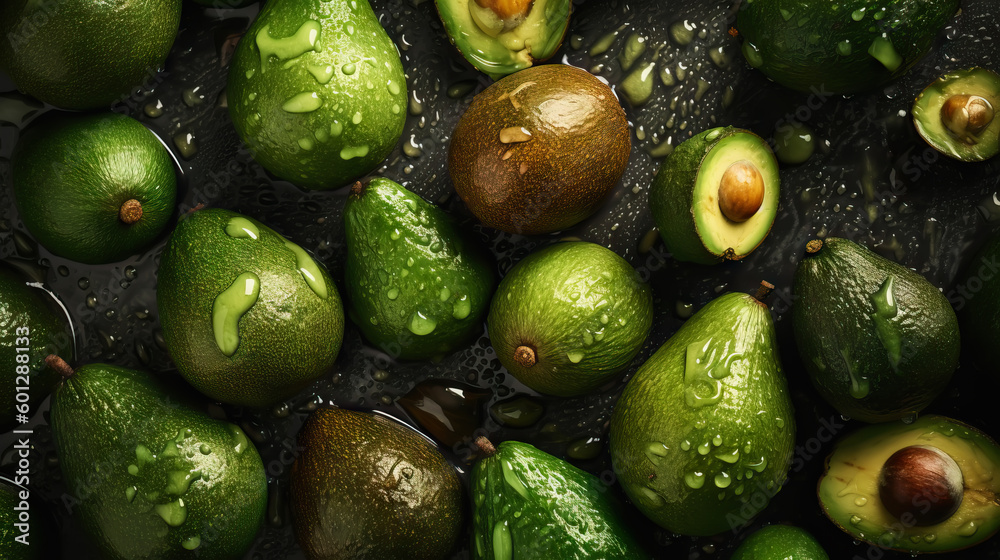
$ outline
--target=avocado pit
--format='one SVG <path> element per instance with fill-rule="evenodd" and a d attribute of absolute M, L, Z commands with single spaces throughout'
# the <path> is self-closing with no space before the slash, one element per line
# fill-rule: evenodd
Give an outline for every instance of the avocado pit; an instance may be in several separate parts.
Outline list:
<path fill-rule="evenodd" d="M 937 447 L 921 445 L 912 445 L 898 450 L 886 460 L 880 473 L 878 483 L 879 496 L 886 510 L 902 522 L 909 522 L 918 527 L 935 525 L 949 519 L 961 506 L 964 489 L 964 480 L 961 468 L 952 457 Z"/>
<path fill-rule="evenodd" d="M 475 0 L 469 4 L 470 13 L 478 28 L 491 37 L 495 37 L 501 33 L 517 28 L 526 18 L 532 7 L 534 0 Z"/>
<path fill-rule="evenodd" d="M 765 192 L 764 180 L 760 172 L 753 163 L 746 160 L 741 160 L 731 164 L 724 173 L 720 182 L 718 195 L 721 212 L 730 220 L 739 223 L 747 221 L 757 213 L 763 203 Z"/>
<path fill-rule="evenodd" d="M 986 98 L 976 95 L 952 95 L 941 107 L 941 119 L 946 128 L 966 144 L 974 144 L 978 141 L 974 138 L 991 124 L 995 115 L 995 110 Z"/>

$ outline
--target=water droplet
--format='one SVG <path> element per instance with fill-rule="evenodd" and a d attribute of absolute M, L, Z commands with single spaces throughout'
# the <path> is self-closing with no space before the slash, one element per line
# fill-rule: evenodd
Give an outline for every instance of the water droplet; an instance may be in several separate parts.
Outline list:
<path fill-rule="evenodd" d="M 723 443 L 723 439 L 721 435 L 717 435 L 713 438 L 712 442 L 714 446 L 719 446 Z"/>
<path fill-rule="evenodd" d="M 723 489 L 727 488 L 731 485 L 732 481 L 730 475 L 726 472 L 721 472 L 715 475 L 714 481 L 715 485 L 719 488 Z"/>
<path fill-rule="evenodd" d="M 761 456 L 761 458 L 756 463 L 752 463 L 748 465 L 749 468 L 759 473 L 765 469 L 767 465 L 767 461 L 765 457 Z"/>
<path fill-rule="evenodd" d="M 133 486 L 129 486 L 131 487 L 126 488 L 126 497 L 128 502 L 133 502 L 137 492 L 137 487 Z"/>
<path fill-rule="evenodd" d="M 864 17 L 866 8 L 859 8 L 861 9 L 854 10 L 851 15 L 852 20 L 857 21 L 861 21 Z"/>
<path fill-rule="evenodd" d="M 585 353 L 581 350 L 577 350 L 575 351 L 571 351 L 567 353 L 567 357 L 571 363 L 578 363 L 585 357 Z"/>
<path fill-rule="evenodd" d="M 357 68 L 355 63 L 347 63 L 342 66 L 341 70 L 343 74 L 348 75 L 352 75 L 356 72 Z"/>
<path fill-rule="evenodd" d="M 516 428 L 525 428 L 535 424 L 541 417 L 544 411 L 543 406 L 537 402 L 527 397 L 518 397 L 512 400 L 497 403 L 490 407 L 490 411 L 493 417 L 501 424 Z"/>
<path fill-rule="evenodd" d="M 724 453 L 716 454 L 715 457 L 720 460 L 730 464 L 734 464 L 739 461 L 740 453 L 738 449 L 734 449 L 728 453 Z"/>
<path fill-rule="evenodd" d="M 234 355 L 239 345 L 239 320 L 256 302 L 259 296 L 260 282 L 256 274 L 248 272 L 242 274 L 224 291 L 216 297 L 213 303 L 212 320 L 214 337 L 218 347 L 227 356 Z"/>
<path fill-rule="evenodd" d="M 701 455 L 707 455 L 711 449 L 710 443 L 706 442 L 701 444 L 700 444 L 697 449 L 698 453 Z"/>
<path fill-rule="evenodd" d="M 499 134 L 500 142 L 505 144 L 529 142 L 532 138 L 532 135 L 525 127 L 508 127 L 502 129 Z"/>
<path fill-rule="evenodd" d="M 445 287 L 446 288 L 442 288 L 439 294 L 439 299 L 443 302 L 448 300 L 451 296 L 451 292 L 449 288 Z"/>
<path fill-rule="evenodd" d="M 452 316 L 456 319 L 464 319 L 469 316 L 471 309 L 471 304 L 467 295 L 463 295 L 454 302 Z"/>
<path fill-rule="evenodd" d="M 201 544 L 201 540 L 200 536 L 195 535 L 186 539 L 182 543 L 182 547 L 188 550 L 194 550 L 198 548 Z"/>
<path fill-rule="evenodd" d="M 388 299 L 393 300 L 397 299 L 399 295 L 399 289 L 395 288 L 391 288 L 387 291 L 386 295 Z"/>
<path fill-rule="evenodd" d="M 862 496 L 859 496 L 855 498 L 854 502 L 857 507 L 862 507 L 866 505 L 868 501 L 866 497 Z"/>
<path fill-rule="evenodd" d="M 514 471 L 512 466 L 509 461 L 501 461 L 502 472 L 505 483 L 524 499 L 529 499 L 530 493 Z"/>
<path fill-rule="evenodd" d="M 635 69 L 622 82 L 621 89 L 625 97 L 630 104 L 635 107 L 643 105 L 651 98 L 657 74 L 655 72 L 656 66 L 656 62 L 649 62 L 643 66 Z"/>
<path fill-rule="evenodd" d="M 359 157 L 364 157 L 368 155 L 369 149 L 368 145 L 364 145 L 357 147 L 353 147 L 347 146 L 342 149 L 340 153 L 341 160 L 348 160 Z"/>
<path fill-rule="evenodd" d="M 334 121 L 330 126 L 330 134 L 334 137 L 339 137 L 343 129 L 343 125 L 338 121 Z"/>
<path fill-rule="evenodd" d="M 974 520 L 970 520 L 959 527 L 956 531 L 958 535 L 965 537 L 970 537 L 976 534 L 978 530 L 978 525 Z"/>
<path fill-rule="evenodd" d="M 867 52 L 882 64 L 885 68 L 891 72 L 895 72 L 903 63 L 903 57 L 897 52 L 888 36 L 883 35 L 874 39 Z"/>
<path fill-rule="evenodd" d="M 237 426 L 231 424 L 227 426 L 234 443 L 233 447 L 237 454 L 242 454 L 251 445 L 243 431 Z M 207 480 L 207 476 L 203 474 L 202 478 Z"/>
<path fill-rule="evenodd" d="M 187 510 L 182 498 L 175 501 L 163 504 L 158 504 L 153 507 L 156 512 L 169 526 L 176 527 L 182 525 L 186 519 L 187 514 Z"/>
<path fill-rule="evenodd" d="M 687 46 L 693 39 L 697 28 L 695 24 L 687 20 L 676 22 L 670 26 L 669 31 L 671 39 L 680 46 Z"/>
<path fill-rule="evenodd" d="M 930 543 L 934 543 L 938 537 L 934 534 L 927 534 L 923 537 L 925 542 Z"/>
<path fill-rule="evenodd" d="M 409 257 L 407 260 L 406 265 L 407 267 L 411 267 L 414 265 L 415 261 L 412 257 Z"/>
<path fill-rule="evenodd" d="M 894 276 L 889 275 L 884 281 L 879 290 L 870 297 L 876 312 L 871 316 L 875 325 L 878 337 L 887 351 L 890 364 L 896 371 L 901 360 L 902 342 L 897 323 L 892 320 L 897 316 L 898 311 L 893 291 L 894 287 Z"/>
<path fill-rule="evenodd" d="M 198 150 L 194 135 L 190 133 L 183 132 L 179 132 L 172 137 L 172 139 L 174 144 L 181 156 L 185 159 L 189 159 L 196 155 Z"/>
<path fill-rule="evenodd" d="M 842 56 L 847 56 L 851 54 L 853 49 L 850 40 L 843 40 L 838 43 L 836 49 L 838 53 Z"/>
<path fill-rule="evenodd" d="M 689 451 L 691 448 L 691 442 L 688 440 L 684 440 L 680 445 L 681 449 L 685 451 Z"/>
<path fill-rule="evenodd" d="M 269 25 L 264 25 L 257 34 L 255 38 L 260 54 L 262 74 L 267 71 L 267 64 L 272 56 L 279 60 L 287 60 L 296 58 L 307 52 L 315 50 L 319 52 L 316 45 L 321 29 L 320 23 L 310 20 L 302 24 L 292 36 L 276 39 L 269 34 Z"/>
<path fill-rule="evenodd" d="M 695 471 L 690 473 L 685 474 L 684 479 L 687 486 L 693 489 L 699 489 L 704 485 L 705 479 L 704 473 Z"/>
<path fill-rule="evenodd" d="M 664 499 L 657 493 L 651 489 L 646 487 L 640 487 L 641 500 L 649 507 L 654 507 L 658 508 L 663 506 L 665 503 Z"/>
<path fill-rule="evenodd" d="M 513 545 L 511 533 L 507 525 L 506 521 L 499 521 L 494 525 L 492 538 L 493 544 L 493 557 L 497 560 L 512 560 L 513 556 Z"/>
<path fill-rule="evenodd" d="M 435 320 L 427 317 L 422 312 L 418 311 L 411 315 L 408 325 L 409 330 L 413 333 L 419 336 L 424 336 L 432 333 L 435 329 L 437 324 Z"/>
<path fill-rule="evenodd" d="M 292 252 L 296 260 L 296 268 L 312 291 L 322 299 L 326 299 L 330 296 L 325 279 L 316 261 L 303 249 L 298 245 L 282 237 L 281 238 L 286 249 Z"/>
<path fill-rule="evenodd" d="M 862 522 L 862 518 L 856 515 L 852 515 L 849 520 L 852 525 L 858 525 Z"/>
<path fill-rule="evenodd" d="M 646 445 L 645 453 L 646 457 L 654 464 L 660 464 L 664 458 L 668 456 L 669 450 L 666 445 L 660 442 L 651 442 Z"/>
<path fill-rule="evenodd" d="M 758 48 L 749 41 L 745 41 L 742 48 L 742 53 L 752 68 L 759 68 L 763 63 L 763 57 Z"/>
<path fill-rule="evenodd" d="M 281 107 L 285 112 L 296 114 L 313 112 L 322 107 L 323 101 L 316 92 L 302 92 L 286 100 Z"/>
<path fill-rule="evenodd" d="M 207 444 L 203 443 L 202 445 L 201 443 L 199 450 L 202 454 L 206 455 L 210 454 L 212 450 L 210 446 Z"/>

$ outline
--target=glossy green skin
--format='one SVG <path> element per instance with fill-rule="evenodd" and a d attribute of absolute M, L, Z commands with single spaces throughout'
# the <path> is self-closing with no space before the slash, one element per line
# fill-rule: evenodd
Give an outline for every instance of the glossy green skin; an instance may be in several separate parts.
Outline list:
<path fill-rule="evenodd" d="M 45 540 L 47 536 L 42 530 L 41 512 L 32 502 L 28 504 L 29 522 L 28 533 L 25 537 L 23 532 L 14 526 L 19 521 L 18 517 L 19 511 L 15 511 L 14 507 L 20 507 L 22 502 L 20 494 L 24 489 L 0 483 L 0 558 L 7 560 L 42 560 Z M 23 543 L 26 538 L 27 544 Z M 14 540 L 18 538 L 23 540 Z"/>
<path fill-rule="evenodd" d="M 743 42 L 744 54 L 751 66 L 755 66 L 753 55 L 746 55 L 756 46 L 761 62 L 756 67 L 773 80 L 787 87 L 804 92 L 843 94 L 873 89 L 902 75 L 930 50 L 937 36 L 958 11 L 960 0 L 884 0 L 874 3 L 864 0 L 847 0 L 839 2 L 809 2 L 805 0 L 753 0 L 741 3 L 736 25 Z M 867 52 L 873 41 L 885 33 L 902 60 L 898 67 L 891 71 Z M 837 46 L 848 40 L 851 47 L 849 54 L 840 54 Z M 860 9 L 866 10 L 859 21 L 854 21 L 853 14 Z M 879 20 L 873 19 L 876 13 L 885 13 Z"/>
<path fill-rule="evenodd" d="M 73 513 L 107 560 L 153 560 L 182 559 L 194 556 L 215 560 L 240 558 L 250 547 L 262 522 L 267 502 L 266 474 L 260 456 L 241 430 L 235 425 L 215 419 L 187 404 L 176 388 L 147 373 L 101 364 L 82 365 L 55 393 L 51 410 L 51 425 L 63 475 Z M 156 506 L 181 499 L 188 515 L 180 526 L 169 526 L 156 510 Z M 173 471 L 201 473 L 185 491 L 168 490 L 167 473 Z M 143 464 L 136 452 L 141 444 L 157 458 Z M 183 542 L 197 535 L 201 544 L 193 551 L 184 548 Z M 132 487 L 138 489 L 130 502 L 125 492 Z M 130 474 L 129 465 L 139 467 L 136 475 Z"/>
<path fill-rule="evenodd" d="M 305 423 L 298 437 L 299 454 L 291 468 L 291 507 L 297 539 L 308 559 L 331 559 L 382 560 L 386 559 L 443 560 L 450 558 L 465 524 L 463 485 L 455 470 L 433 444 L 418 432 L 394 420 L 372 413 L 325 407 L 313 413 Z"/>
<path fill-rule="evenodd" d="M 347 251 L 346 272 L 346 291 L 355 323 L 369 341 L 395 358 L 408 359 L 423 359 L 442 356 L 459 348 L 482 333 L 482 323 L 495 283 L 493 264 L 481 247 L 467 241 L 468 233 L 463 233 L 445 212 L 391 180 L 376 177 L 360 193 L 348 197 L 344 212 Z M 418 312 L 437 323 L 429 334 L 417 334 L 409 328 L 412 317 Z M 462 307 L 468 302 L 468 312 L 460 318 L 455 314 L 456 306 Z M 392 289 L 398 295 L 392 300 L 388 295 Z"/>
<path fill-rule="evenodd" d="M 44 364 L 44 357 L 54 353 L 68 360 L 73 358 L 74 342 L 67 316 L 59 314 L 53 298 L 42 289 L 30 286 L 14 271 L 3 265 L 0 269 L 0 342 L 0 363 L 7 364 L 4 381 L 0 384 L 0 431 L 5 432 L 15 427 L 15 414 L 21 412 L 17 409 L 16 386 L 28 385 L 30 398 L 28 403 L 29 411 L 25 412 L 29 417 L 34 408 L 54 389 L 60 375 Z M 26 364 L 18 364 L 18 347 L 27 347 L 29 360 Z M 28 383 L 24 383 L 23 374 L 16 369 L 22 365 L 27 371 Z"/>
<path fill-rule="evenodd" d="M 888 260 L 849 240 L 828 237 L 819 252 L 803 259 L 799 264 L 794 277 L 793 330 L 801 358 L 814 386 L 824 399 L 844 415 L 867 422 L 883 422 L 903 418 L 922 410 L 945 388 L 958 364 L 960 345 L 959 329 L 955 313 L 945 296 L 924 278 L 910 269 Z M 900 358 L 896 367 L 878 333 L 872 296 L 879 291 L 890 275 L 895 278 L 893 292 L 898 314 L 888 321 L 901 343 Z M 851 396 L 852 386 L 862 386 L 866 379 L 869 385 L 869 393 L 862 398 Z"/>
<path fill-rule="evenodd" d="M 651 291 L 628 262 L 613 252 L 597 244 L 586 242 L 566 242 L 550 246 L 532 253 L 516 264 L 501 282 L 491 304 L 488 324 L 491 343 L 503 366 L 521 382 L 538 392 L 559 396 L 575 396 L 593 392 L 629 366 L 644 342 L 651 328 L 653 308 Z M 529 367 L 517 363 L 514 358 L 518 346 L 534 348 L 537 363 Z M 570 353 L 582 352 L 583 357 L 575 363 L 570 359 Z"/>
<path fill-rule="evenodd" d="M 477 69 L 496 80 L 530 66 L 537 61 L 543 61 L 553 56 L 560 46 L 569 24 L 572 0 L 539 0 L 532 2 L 525 20 L 530 22 L 538 17 L 537 34 L 527 33 L 519 42 L 521 49 L 512 49 L 501 40 L 484 32 L 472 18 L 468 7 L 476 0 L 436 0 L 435 4 L 450 40 L 460 53 Z"/>
<path fill-rule="evenodd" d="M 765 171 L 765 184 L 770 182 L 773 188 L 769 189 L 759 212 L 766 212 L 755 248 L 765 239 L 773 223 L 778 204 L 778 165 L 766 143 L 751 132 L 730 126 L 723 128 L 708 129 L 681 143 L 663 162 L 650 187 L 649 201 L 651 214 L 670 253 L 676 260 L 708 265 L 721 263 L 725 260 L 738 260 L 750 253 L 753 249 L 743 254 L 717 253 L 709 249 L 702 238 L 693 210 L 697 202 L 694 197 L 706 155 L 722 141 L 738 134 L 768 150 L 770 169 Z M 710 141 L 708 136 L 718 131 L 722 132 Z"/>
<path fill-rule="evenodd" d="M 957 289 L 949 292 L 947 296 L 959 316 L 962 341 L 965 348 L 982 367 L 992 368 L 995 361 L 995 346 L 1000 337 L 1000 276 L 997 272 L 1000 268 L 1000 236 L 994 234 L 969 262 L 963 275 L 957 283 Z"/>
<path fill-rule="evenodd" d="M 308 284 L 299 270 L 295 255 L 284 244 L 283 238 L 265 225 L 234 212 L 218 209 L 207 209 L 195 212 L 182 221 L 171 235 L 162 255 L 158 271 L 157 302 L 166 345 L 180 373 L 199 391 L 220 401 L 254 407 L 269 406 L 291 396 L 331 369 L 340 349 L 343 336 L 344 318 L 341 300 L 335 285 L 324 268 L 318 267 L 328 295 L 324 300 Z M 261 281 L 258 300 L 239 320 L 239 344 L 232 356 L 224 354 L 215 340 L 212 319 L 214 301 L 241 273 L 255 273 Z M 229 220 L 239 217 L 246 218 L 259 229 L 259 239 L 230 237 L 225 231 Z"/>
<path fill-rule="evenodd" d="M 477 559 L 506 560 L 512 558 L 520 560 L 580 560 L 593 558 L 630 560 L 649 557 L 632 536 L 608 487 L 597 477 L 528 444 L 515 441 L 500 442 L 495 454 L 481 459 L 472 469 L 473 541 L 471 547 L 472 557 Z M 495 526 L 506 523 L 511 539 L 510 554 L 496 553 L 508 548 L 498 541 Z"/>
<path fill-rule="evenodd" d="M 620 483 L 634 504 L 650 519 L 670 531 L 687 535 L 706 536 L 741 527 L 756 515 L 785 481 L 795 439 L 794 412 L 780 363 L 774 328 L 768 307 L 745 293 L 728 293 L 713 300 L 693 316 L 636 372 L 616 404 L 610 424 L 610 453 Z M 693 347 L 702 348 L 710 342 L 707 358 L 715 378 L 689 377 L 687 365 Z M 695 489 L 685 478 L 702 472 L 702 485 Z M 703 398 L 717 393 L 720 397 L 713 403 L 696 400 L 691 405 L 688 396 Z M 717 365 L 730 362 L 729 375 L 723 375 Z M 733 463 L 719 458 L 739 451 Z M 716 480 L 729 482 L 724 489 Z"/>
<path fill-rule="evenodd" d="M 730 560 L 829 560 L 829 556 L 815 538 L 806 531 L 797 527 L 786 525 L 769 525 L 756 531 L 743 541 L 730 558 Z"/>
<path fill-rule="evenodd" d="M 275 175 L 305 189 L 328 189 L 342 186 L 376 168 L 395 147 L 401 135 L 406 116 L 407 90 L 403 68 L 396 48 L 378 21 L 367 0 L 287 0 L 280 2 L 268 2 L 237 46 L 230 66 L 228 86 L 229 111 L 235 128 L 258 162 Z M 302 26 L 311 21 L 317 22 L 320 28 L 312 49 L 297 56 L 272 56 L 262 64 L 258 37 L 266 25 L 271 39 L 291 38 Z M 323 101 L 320 108 L 309 112 L 293 113 L 281 109 L 288 100 L 302 93 L 314 93 Z M 333 69 L 329 81 L 324 84 L 308 70 L 310 66 Z M 367 155 L 356 157 L 341 152 L 367 146 Z M 353 67 L 354 71 L 349 74 L 343 69 Z"/>
<path fill-rule="evenodd" d="M 993 117 L 993 121 L 974 137 L 974 142 L 970 143 L 962 140 L 944 125 L 941 116 L 941 108 L 952 95 L 977 95 L 986 99 L 995 110 L 1000 107 L 1000 76 L 994 71 L 982 68 L 971 68 L 964 70 L 959 70 L 943 75 L 930 85 L 916 98 L 912 110 L 915 127 L 922 138 L 938 151 L 952 158 L 968 162 L 983 161 L 996 155 L 1000 149 L 1000 118 Z"/>
<path fill-rule="evenodd" d="M 178 32 L 182 0 L 143 0 L 109 2 L 89 0 L 5 0 L 0 6 L 0 66 L 6 70 L 20 90 L 43 101 L 65 109 L 86 109 L 107 108 L 128 98 L 130 89 L 152 79 L 166 58 Z"/>
<path fill-rule="evenodd" d="M 46 248 L 54 254 L 88 264 L 116 262 L 141 252 L 158 237 L 170 221 L 176 198 L 176 180 L 171 157 L 156 136 L 136 120 L 118 113 L 53 118 L 31 128 L 17 145 L 12 158 L 14 197 L 22 219 L 31 234 Z M 122 204 L 132 198 L 142 204 L 142 217 L 133 224 L 125 224 L 118 215 Z"/>
<path fill-rule="evenodd" d="M 244 7 L 262 0 L 190 0 L 193 2 L 208 7 L 219 9 L 237 8 Z"/>

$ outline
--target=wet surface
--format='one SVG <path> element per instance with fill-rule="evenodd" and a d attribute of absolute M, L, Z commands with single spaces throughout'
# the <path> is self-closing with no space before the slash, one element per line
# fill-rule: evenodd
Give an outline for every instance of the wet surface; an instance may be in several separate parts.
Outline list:
<path fill-rule="evenodd" d="M 400 143 L 376 174 L 391 178 L 455 215 L 494 251 L 500 275 L 533 249 L 569 236 L 599 243 L 625 257 L 654 288 L 655 325 L 644 348 L 622 380 L 591 396 L 569 399 L 536 397 L 531 402 L 514 400 L 531 393 L 502 369 L 484 333 L 474 344 L 435 363 L 398 363 L 366 344 L 349 323 L 335 372 L 271 411 L 212 405 L 212 410 L 241 426 L 263 455 L 271 485 L 268 520 L 247 559 L 300 558 L 287 513 L 287 473 L 294 457 L 293 438 L 308 413 L 323 404 L 377 409 L 414 422 L 446 421 L 454 430 L 426 425 L 424 430 L 448 440 L 446 455 L 465 473 L 476 435 L 528 441 L 596 474 L 619 493 L 604 445 L 611 408 L 629 375 L 695 311 L 723 291 L 752 291 L 764 278 L 778 286 L 771 299 L 798 426 L 797 449 L 789 481 L 751 528 L 770 522 L 792 522 L 816 534 L 833 558 L 903 558 L 908 556 L 855 544 L 821 515 L 814 489 L 832 438 L 860 425 L 840 418 L 812 389 L 798 360 L 790 333 L 791 276 L 809 238 L 831 235 L 849 237 L 918 272 L 949 295 L 971 253 L 1000 223 L 1000 161 L 963 164 L 939 155 L 916 136 L 909 113 L 913 98 L 941 73 L 980 64 L 990 67 L 1000 54 L 1000 32 L 995 6 L 986 0 L 966 2 L 931 53 L 900 80 L 875 91 L 843 98 L 819 90 L 806 95 L 781 88 L 751 69 L 739 53 L 739 41 L 729 33 L 736 14 L 727 1 L 626 2 L 590 0 L 578 3 L 563 47 L 554 59 L 584 68 L 607 80 L 622 100 L 632 126 L 633 146 L 629 168 L 601 212 L 566 232 L 529 238 L 481 228 L 454 193 L 446 169 L 449 134 L 474 95 L 490 83 L 453 51 L 429 0 L 385 0 L 373 2 L 382 22 L 400 50 L 407 75 L 409 113 Z M 305 192 L 264 172 L 241 146 L 226 111 L 226 66 L 236 40 L 258 8 L 221 11 L 186 3 L 179 37 L 164 69 L 111 108 L 139 119 L 162 139 L 179 166 L 179 214 L 199 205 L 228 208 L 261 220 L 323 262 L 343 289 L 344 238 L 341 215 L 348 190 Z M 709 267 L 674 262 L 655 233 L 646 200 L 650 181 L 668 150 L 705 128 L 732 123 L 772 140 L 776 128 L 794 121 L 806 125 L 815 135 L 815 151 L 802 165 L 781 165 L 781 202 L 774 227 L 763 245 L 744 261 Z M 165 236 L 144 254 L 111 265 L 87 266 L 54 256 L 32 241 L 20 222 L 11 197 L 9 156 L 22 128 L 46 108 L 14 92 L 0 94 L 0 255 L 46 283 L 66 304 L 78 334 L 78 363 L 100 361 L 174 375 L 159 329 L 155 297 L 156 271 Z M 34 419 L 32 490 L 43 497 L 63 543 L 63 558 L 85 558 L 72 543 L 82 538 L 61 499 L 65 493 L 44 412 Z M 950 415 L 1000 437 L 993 398 L 998 385 L 991 372 L 977 371 L 966 359 L 944 394 L 925 411 Z M 636 514 L 631 524 L 658 558 L 724 558 L 749 529 L 699 539 L 671 535 Z M 11 435 L 0 436 L 0 474 L 14 472 Z M 996 538 L 985 546 L 940 558 L 1000 557 Z M 1 90 L 14 89 L 0 78 Z"/>

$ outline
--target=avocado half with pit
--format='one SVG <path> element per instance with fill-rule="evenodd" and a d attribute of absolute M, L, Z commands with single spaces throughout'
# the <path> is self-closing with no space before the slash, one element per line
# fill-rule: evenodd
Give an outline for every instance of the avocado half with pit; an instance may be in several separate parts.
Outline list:
<path fill-rule="evenodd" d="M 530 66 L 536 61 L 543 61 L 553 56 L 561 44 L 568 25 L 572 2 L 568 0 L 436 0 L 436 6 L 450 40 L 464 57 L 475 67 L 495 80 Z"/>
<path fill-rule="evenodd" d="M 825 514 L 838 526 L 854 538 L 880 547 L 912 553 L 948 552 L 973 546 L 992 536 L 1000 527 L 1000 478 L 994 475 L 1000 467 L 1000 447 L 988 436 L 968 425 L 946 417 L 929 415 L 908 424 L 899 422 L 871 425 L 849 435 L 835 445 L 818 485 L 818 496 Z"/>
<path fill-rule="evenodd" d="M 935 149 L 948 156 L 966 162 L 981 161 L 995 156 L 1000 150 L 1000 119 L 996 119 L 995 111 L 1000 105 L 1000 75 L 990 70 L 979 68 L 971 68 L 943 75 L 930 85 L 916 98 L 912 110 L 915 127 L 922 138 Z"/>
<path fill-rule="evenodd" d="M 652 214 L 667 248 L 677 260 L 706 264 L 713 264 L 726 260 L 740 260 L 753 251 L 763 240 L 770 230 L 777 212 L 779 193 L 778 165 L 768 144 L 752 132 L 732 127 L 708 129 L 679 145 L 664 161 L 653 181 L 649 195 Z"/>

